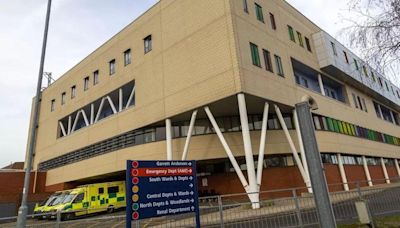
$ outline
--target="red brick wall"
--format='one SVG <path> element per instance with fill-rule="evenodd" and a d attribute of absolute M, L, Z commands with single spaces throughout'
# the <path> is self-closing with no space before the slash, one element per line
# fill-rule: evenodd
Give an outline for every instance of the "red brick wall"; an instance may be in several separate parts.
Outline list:
<path fill-rule="evenodd" d="M 328 185 L 329 191 L 340 191 L 344 190 L 343 187 L 342 181 L 338 165 L 332 164 L 324 164 L 324 166 L 326 178 Z"/>
<path fill-rule="evenodd" d="M 377 184 L 382 184 L 386 183 L 384 179 L 384 175 L 383 173 L 382 166 L 380 165 L 369 165 L 368 167 L 372 181 L 374 185 Z"/>
<path fill-rule="evenodd" d="M 395 167 L 396 166 L 390 166 L 386 165 L 387 172 L 389 177 L 390 180 L 391 178 L 391 181 L 399 181 L 397 180 L 399 177 L 397 171 Z"/>
<path fill-rule="evenodd" d="M 5 194 L 18 194 L 22 192 L 24 183 L 24 177 L 25 173 L 23 172 L 0 172 L 0 183 L 2 183 L 0 186 L 0 193 Z M 44 172 L 38 172 L 37 174 L 36 189 L 35 193 L 41 193 L 45 192 L 46 173 Z M 29 192 L 32 193 L 33 187 L 34 186 L 35 172 L 32 172 L 30 176 L 30 183 Z"/>
<path fill-rule="evenodd" d="M 366 179 L 364 168 L 362 165 L 344 165 L 344 167 L 346 174 L 347 180 L 349 184 L 349 187 L 350 189 L 358 187 L 356 182 L 358 182 L 360 187 L 368 186 L 367 177 Z"/>

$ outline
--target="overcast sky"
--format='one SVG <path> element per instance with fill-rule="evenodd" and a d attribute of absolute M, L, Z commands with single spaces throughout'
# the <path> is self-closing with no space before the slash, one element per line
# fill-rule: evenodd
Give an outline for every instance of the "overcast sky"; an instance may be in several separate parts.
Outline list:
<path fill-rule="evenodd" d="M 2 31 L 0 35 L 0 168 L 16 161 L 23 161 L 25 154 L 26 142 L 31 104 L 31 98 L 34 96 L 38 71 L 47 0 L 0 0 L 0 27 Z M 156 0 L 53 0 L 52 10 L 45 67 L 45 71 L 50 72 L 57 78 L 77 63 L 154 4 L 158 1 Z M 340 23 L 339 14 L 346 14 L 346 4 L 348 0 L 289 0 L 289 2 L 326 31 L 335 36 L 343 25 Z"/>

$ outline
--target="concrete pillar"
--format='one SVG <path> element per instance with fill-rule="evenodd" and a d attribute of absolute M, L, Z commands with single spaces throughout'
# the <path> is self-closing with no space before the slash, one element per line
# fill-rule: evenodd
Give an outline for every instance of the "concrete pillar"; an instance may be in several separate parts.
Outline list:
<path fill-rule="evenodd" d="M 167 160 L 172 160 L 172 132 L 171 119 L 167 119 L 165 120 L 166 124 L 166 144 Z"/>
<path fill-rule="evenodd" d="M 362 156 L 364 170 L 368 184 L 369 186 L 373 186 L 373 185 L 370 174 L 366 159 L 366 157 L 364 156 Z"/>
<path fill-rule="evenodd" d="M 321 92 L 322 95 L 325 96 L 326 96 L 323 83 L 321 74 L 318 74 L 318 81 Z"/>
<path fill-rule="evenodd" d="M 397 158 L 394 159 L 397 172 L 399 177 L 400 177 L 400 170 L 399 163 Z"/>
<path fill-rule="evenodd" d="M 349 191 L 349 188 L 346 175 L 343 163 L 342 157 L 340 153 L 338 153 L 337 156 L 339 168 L 340 173 L 343 185 L 345 191 Z"/>
<path fill-rule="evenodd" d="M 383 171 L 385 179 L 387 184 L 390 184 L 390 181 L 387 171 L 385 164 L 385 163 L 382 157 L 381 158 L 381 164 Z"/>

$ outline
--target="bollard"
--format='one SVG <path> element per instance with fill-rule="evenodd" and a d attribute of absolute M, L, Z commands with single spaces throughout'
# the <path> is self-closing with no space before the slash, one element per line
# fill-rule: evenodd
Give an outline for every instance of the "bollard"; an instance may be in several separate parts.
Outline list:
<path fill-rule="evenodd" d="M 61 210 L 57 210 L 56 215 L 56 226 L 54 227 L 59 228 L 60 227 L 61 217 Z"/>
<path fill-rule="evenodd" d="M 223 228 L 224 226 L 223 214 L 223 210 L 222 199 L 220 195 L 218 195 L 218 205 L 219 211 L 220 223 L 220 227 Z"/>
<path fill-rule="evenodd" d="M 293 189 L 292 192 L 293 197 L 295 204 L 296 210 L 296 214 L 298 219 L 299 225 L 299 227 L 303 227 L 303 223 L 301 213 L 300 207 L 299 200 L 297 196 L 296 189 Z"/>

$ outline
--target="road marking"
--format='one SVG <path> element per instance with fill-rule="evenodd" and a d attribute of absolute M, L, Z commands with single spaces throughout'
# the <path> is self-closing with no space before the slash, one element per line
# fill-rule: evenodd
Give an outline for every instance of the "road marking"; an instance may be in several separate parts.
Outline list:
<path fill-rule="evenodd" d="M 118 226 L 124 222 L 126 221 L 124 220 L 121 221 L 115 225 L 110 228 L 114 228 Z"/>
<path fill-rule="evenodd" d="M 87 228 L 94 227 L 98 225 L 100 223 L 98 222 L 96 223 L 95 223 L 92 225 L 85 227 Z"/>

